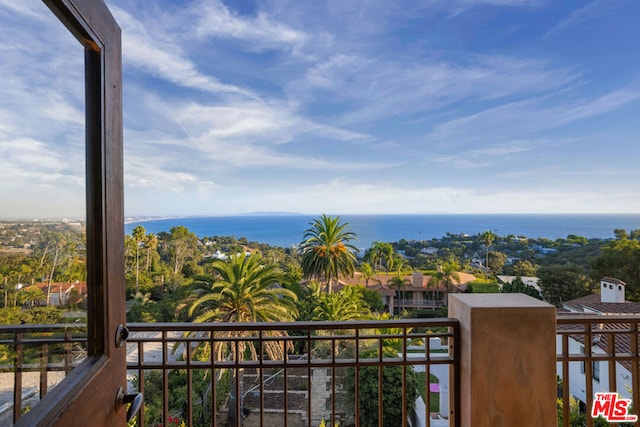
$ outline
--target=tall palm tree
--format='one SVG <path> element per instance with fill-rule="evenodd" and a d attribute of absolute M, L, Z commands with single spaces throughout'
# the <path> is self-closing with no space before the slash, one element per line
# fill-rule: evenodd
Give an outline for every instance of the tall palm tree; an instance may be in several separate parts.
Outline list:
<path fill-rule="evenodd" d="M 319 296 L 317 303 L 313 311 L 313 320 L 322 321 L 341 321 L 362 319 L 371 317 L 371 311 L 363 300 L 356 287 L 352 286 L 346 286 L 339 292 L 331 294 L 324 293 Z"/>
<path fill-rule="evenodd" d="M 148 233 L 145 237 L 144 245 L 146 249 L 146 265 L 145 272 L 148 274 L 151 262 L 151 253 L 157 250 L 158 244 L 158 240 L 157 236 L 152 233 Z"/>
<path fill-rule="evenodd" d="M 339 275 L 352 276 L 355 269 L 357 248 L 349 242 L 356 239 L 355 233 L 347 231 L 348 223 L 341 223 L 339 216 L 334 217 L 323 214 L 320 218 L 313 220 L 311 227 L 304 232 L 304 240 L 301 244 L 300 251 L 302 257 L 301 264 L 305 278 L 315 278 L 325 281 L 327 291 L 331 293 L 333 279 L 337 282 Z"/>
<path fill-rule="evenodd" d="M 489 263 L 488 265 L 488 263 L 489 253 L 491 245 L 495 239 L 496 235 L 490 231 L 486 231 L 482 233 L 481 232 L 480 237 L 481 241 L 483 242 L 486 248 L 485 272 L 485 280 L 488 276 Z"/>
<path fill-rule="evenodd" d="M 281 280 L 280 274 L 274 265 L 265 265 L 259 255 L 255 254 L 247 257 L 243 254 L 237 254 L 226 261 L 220 260 L 214 261 L 212 268 L 219 278 L 210 285 L 199 286 L 195 291 L 196 300 L 190 304 L 189 315 L 195 317 L 193 322 L 266 322 L 293 321 L 295 317 L 295 306 L 296 296 L 292 291 L 278 286 Z M 220 336 L 227 338 L 246 338 L 234 341 L 216 341 L 215 347 L 211 349 L 213 360 L 231 359 L 235 361 L 237 357 L 243 358 L 248 349 L 253 361 L 260 358 L 253 341 L 254 331 L 225 331 Z M 291 346 L 284 341 L 264 340 L 261 347 L 269 358 L 283 360 Z M 287 337 L 286 332 L 264 331 L 262 337 Z M 229 403 L 229 422 L 233 425 L 236 420 L 235 407 Z M 242 393 L 242 371 L 237 369 L 238 376 L 239 392 Z M 231 386 L 232 393 L 236 386 Z"/>
<path fill-rule="evenodd" d="M 133 229 L 132 234 L 133 239 L 135 243 L 135 252 L 136 264 L 135 273 L 136 293 L 139 292 L 139 257 L 140 247 L 141 243 L 143 243 L 145 239 L 145 235 L 146 231 L 144 227 L 138 225 Z"/>
<path fill-rule="evenodd" d="M 437 272 L 430 278 L 428 282 L 428 286 L 433 286 L 437 288 L 440 284 L 445 284 L 446 292 L 449 293 L 455 281 L 460 281 L 460 276 L 457 271 L 460 267 L 457 261 L 451 259 L 451 260 L 446 261 L 438 267 Z M 438 297 L 439 300 L 439 294 Z"/>
<path fill-rule="evenodd" d="M 239 254 L 230 257 L 227 261 L 217 260 L 212 263 L 212 269 L 219 278 L 210 285 L 199 286 L 195 291 L 196 299 L 190 304 L 189 315 L 194 317 L 193 322 L 266 322 L 293 321 L 295 316 L 295 307 L 296 295 L 290 290 L 277 286 L 281 280 L 281 276 L 275 265 L 264 265 L 259 254 L 253 254 L 247 257 L 243 254 Z M 264 343 L 271 357 L 284 357 L 284 348 L 268 341 Z M 251 342 L 244 343 L 251 351 L 252 356 L 258 357 Z M 233 331 L 232 336 L 241 336 L 242 331 Z M 218 349 L 220 359 L 223 355 L 223 349 Z"/>
<path fill-rule="evenodd" d="M 383 262 L 386 267 L 387 274 L 392 268 L 394 263 L 394 252 L 393 247 L 389 242 L 384 242 L 374 241 L 371 245 L 364 257 L 375 267 L 377 266 L 377 270 L 382 270 Z"/>
<path fill-rule="evenodd" d="M 368 287 L 369 280 L 372 278 L 373 274 L 373 270 L 372 265 L 366 262 L 361 265 L 360 270 L 362 276 L 365 281 L 365 286 Z"/>

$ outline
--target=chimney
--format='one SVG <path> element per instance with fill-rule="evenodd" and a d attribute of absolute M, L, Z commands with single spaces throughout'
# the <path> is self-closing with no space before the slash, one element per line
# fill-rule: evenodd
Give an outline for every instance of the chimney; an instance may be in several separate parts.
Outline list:
<path fill-rule="evenodd" d="M 412 285 L 415 287 L 423 287 L 423 275 L 421 272 L 415 271 L 412 274 Z"/>
<path fill-rule="evenodd" d="M 621 303 L 625 302 L 625 288 L 626 284 L 624 282 L 617 279 L 608 277 L 601 278 L 601 303 Z"/>

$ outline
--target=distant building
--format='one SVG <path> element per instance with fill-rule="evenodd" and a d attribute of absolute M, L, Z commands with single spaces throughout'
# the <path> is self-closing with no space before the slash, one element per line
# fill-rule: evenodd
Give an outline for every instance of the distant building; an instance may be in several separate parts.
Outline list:
<path fill-rule="evenodd" d="M 498 285 L 501 290 L 504 284 L 510 284 L 518 277 L 522 280 L 524 284 L 531 286 L 539 292 L 541 292 L 541 289 L 539 285 L 539 278 L 535 277 L 528 276 L 517 276 L 501 275 L 496 276 L 498 281 Z"/>
<path fill-rule="evenodd" d="M 640 314 L 640 304 L 625 300 L 625 283 L 615 278 L 605 277 L 600 280 L 600 294 L 593 294 L 565 302 L 558 310 L 558 316 L 567 315 L 585 314 L 607 316 L 633 315 Z M 569 386 L 571 395 L 582 403 L 583 408 L 587 399 L 585 393 L 586 376 L 584 363 L 569 363 Z M 627 361 L 615 362 L 615 369 L 612 370 L 616 377 L 617 391 L 624 399 L 631 399 L 631 364 Z M 608 362 L 593 360 L 591 364 L 593 392 L 609 392 L 609 375 Z M 608 347 L 611 334 L 593 334 L 591 353 L 595 355 L 606 355 L 609 351 Z M 570 354 L 578 354 L 585 353 L 584 335 L 577 334 L 569 336 L 568 350 Z M 628 335 L 620 335 L 614 342 L 616 354 L 627 353 L 632 354 L 631 342 Z M 607 324 L 600 324 L 593 327 L 604 330 L 614 327 Z M 557 347 L 560 352 L 562 348 L 561 338 L 558 334 Z M 560 368 L 557 374 L 561 375 Z"/>
<path fill-rule="evenodd" d="M 54 306 L 61 306 L 70 303 L 72 303 L 80 305 L 86 301 L 87 295 L 87 283 L 78 281 L 74 283 L 61 283 L 55 282 L 51 284 L 49 300 L 49 305 Z M 42 291 L 46 298 L 46 295 L 49 287 L 47 282 L 43 282 L 35 285 Z M 38 302 L 39 305 L 46 305 L 46 299 Z"/>
<path fill-rule="evenodd" d="M 414 272 L 410 275 L 401 276 L 404 284 L 400 286 L 392 285 L 392 280 L 396 274 L 376 274 L 368 280 L 367 287 L 380 293 L 387 308 L 390 313 L 398 313 L 404 310 L 427 309 L 435 309 L 447 304 L 447 292 L 464 292 L 469 284 L 477 279 L 473 274 L 458 272 L 460 280 L 456 280 L 449 291 L 442 282 L 436 286 L 428 285 L 432 277 L 419 272 Z M 338 286 L 333 287 L 335 292 L 343 286 L 360 284 L 365 285 L 365 281 L 360 272 L 356 272 L 353 277 L 340 280 Z"/>

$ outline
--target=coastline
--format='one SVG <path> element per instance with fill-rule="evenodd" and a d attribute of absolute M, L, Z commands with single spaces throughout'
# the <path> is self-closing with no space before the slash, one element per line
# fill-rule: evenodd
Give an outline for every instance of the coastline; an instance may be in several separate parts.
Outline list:
<path fill-rule="evenodd" d="M 341 221 L 349 224 L 348 228 L 357 235 L 356 247 L 368 248 L 373 241 L 397 242 L 403 239 L 420 241 L 443 238 L 450 234 L 474 235 L 488 230 L 503 236 L 509 235 L 551 239 L 564 238 L 572 234 L 589 238 L 609 239 L 614 237 L 614 229 L 621 228 L 629 230 L 640 229 L 640 214 L 444 214 L 360 215 L 340 215 Z M 221 216 L 146 217 L 142 218 L 128 217 L 124 232 L 129 234 L 136 225 L 143 225 L 148 233 L 168 232 L 172 226 L 183 225 L 199 237 L 230 236 L 281 247 L 289 247 L 300 243 L 309 223 L 318 216 L 299 214 L 288 214 L 264 215 L 251 215 Z"/>

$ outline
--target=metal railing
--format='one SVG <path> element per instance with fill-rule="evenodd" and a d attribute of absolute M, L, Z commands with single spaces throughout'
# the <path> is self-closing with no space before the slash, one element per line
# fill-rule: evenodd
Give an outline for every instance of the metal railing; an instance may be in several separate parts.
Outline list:
<path fill-rule="evenodd" d="M 459 368 L 455 342 L 459 337 L 457 320 L 449 319 L 383 321 L 266 323 L 250 324 L 201 324 L 189 323 L 129 324 L 128 365 L 130 387 L 145 394 L 145 410 L 136 421 L 141 426 L 184 422 L 189 426 L 238 424 L 237 420 L 244 418 L 244 425 L 269 426 L 274 425 L 315 427 L 324 421 L 327 426 L 370 425 L 413 425 L 447 425 L 459 402 L 458 398 L 453 398 L 444 416 L 439 416 L 430 409 L 440 395 L 432 390 L 440 387 L 448 400 L 449 388 L 456 397 Z M 432 351 L 430 338 L 438 338 L 445 343 L 444 350 Z M 439 372 L 437 387 L 428 373 Z M 423 390 L 421 397 L 417 389 Z"/>
<path fill-rule="evenodd" d="M 29 407 L 47 394 L 49 388 L 54 386 L 86 357 L 86 347 L 87 335 L 85 326 L 76 324 L 26 325 L 0 325 L 0 425 L 16 422 Z"/>
<path fill-rule="evenodd" d="M 135 426 L 170 426 L 183 421 L 189 426 L 224 425 L 228 418 L 245 418 L 245 426 L 261 425 L 316 426 L 324 420 L 327 426 L 363 425 L 360 420 L 384 420 L 387 396 L 399 391 L 395 407 L 401 420 L 399 425 L 411 418 L 412 388 L 415 384 L 414 371 L 438 372 L 439 386 L 427 374 L 420 378 L 424 405 L 417 409 L 413 425 L 447 425 L 447 419 L 434 420 L 434 388 L 450 389 L 441 396 L 451 396 L 448 412 L 450 425 L 459 425 L 459 347 L 459 325 L 456 319 L 410 319 L 387 321 L 278 323 L 260 324 L 198 324 L 194 323 L 128 324 L 131 333 L 127 345 L 129 390 L 145 392 L 145 410 L 136 418 Z M 640 361 L 640 316 L 559 315 L 557 319 L 557 344 L 556 355 L 558 380 L 559 426 L 575 425 L 578 416 L 586 426 L 598 425 L 589 415 L 595 392 L 616 390 L 621 396 L 632 400 L 632 414 L 640 405 L 640 381 L 638 365 Z M 27 405 L 25 395 L 36 401 L 53 388 L 52 376 L 63 376 L 84 358 L 86 334 L 79 325 L 16 325 L 0 327 L 0 375 L 11 380 L 0 391 L 0 413 L 8 411 L 9 423 L 17 421 Z M 23 381 L 27 374 L 36 375 L 35 388 Z M 444 346 L 436 351 L 430 338 L 439 338 Z M 383 352 L 387 345 L 395 349 L 393 354 Z"/>
<path fill-rule="evenodd" d="M 434 308 L 441 307 L 445 305 L 445 301 L 439 300 L 423 299 L 419 300 L 411 299 L 394 299 L 394 307 L 406 307 L 417 308 L 415 307 L 424 308 Z"/>
<path fill-rule="evenodd" d="M 591 415 L 595 392 L 617 392 L 621 398 L 631 399 L 633 408 L 640 408 L 640 380 L 638 374 L 639 352 L 640 316 L 559 315 L 557 319 L 557 360 L 559 415 L 563 426 L 577 425 L 572 423 L 572 419 L 584 415 L 586 426 L 590 427 L 596 424 Z M 640 421 L 632 424 L 619 425 L 640 425 Z M 637 415 L 637 409 L 631 409 Z"/>

